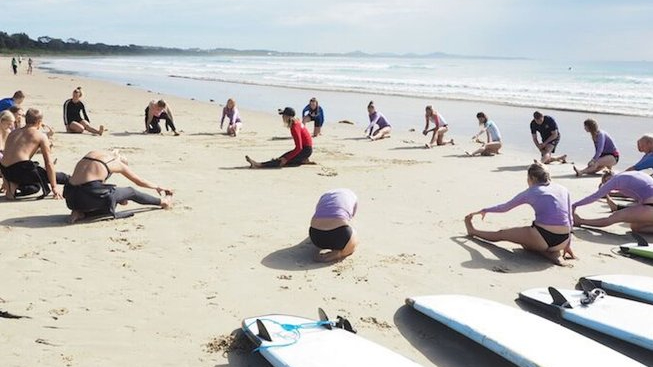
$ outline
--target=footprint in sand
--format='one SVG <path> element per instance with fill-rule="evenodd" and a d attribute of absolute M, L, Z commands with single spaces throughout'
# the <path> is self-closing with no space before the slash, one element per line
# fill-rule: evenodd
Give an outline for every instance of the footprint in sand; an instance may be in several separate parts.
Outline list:
<path fill-rule="evenodd" d="M 333 177 L 338 175 L 338 173 L 335 169 L 327 167 L 323 167 L 321 168 L 322 172 L 317 173 L 318 175 L 328 177 Z"/>

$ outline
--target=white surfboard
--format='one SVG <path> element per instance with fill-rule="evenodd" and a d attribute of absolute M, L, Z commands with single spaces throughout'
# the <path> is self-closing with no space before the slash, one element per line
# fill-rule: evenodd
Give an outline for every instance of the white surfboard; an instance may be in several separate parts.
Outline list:
<path fill-rule="evenodd" d="M 563 306 L 559 300 L 554 301 L 552 294 L 556 289 L 538 288 L 521 292 L 519 296 L 523 300 L 531 302 L 541 306 L 552 307 L 560 312 L 563 319 L 653 351 L 653 320 L 650 316 L 653 312 L 653 306 L 643 303 L 607 295 L 603 295 L 588 305 L 583 305 L 581 301 L 586 297 L 583 291 L 561 289 L 557 290 L 568 304 Z"/>
<path fill-rule="evenodd" d="M 613 293 L 619 295 L 624 295 L 630 298 L 644 302 L 653 304 L 653 278 L 644 276 L 632 275 L 612 274 L 614 275 L 600 275 L 588 276 L 580 279 L 587 279 L 599 287 L 605 290 L 609 293 Z"/>
<path fill-rule="evenodd" d="M 647 245 L 642 247 L 642 244 L 634 243 L 630 243 L 619 246 L 621 251 L 629 254 L 638 256 L 650 259 L 653 259 L 653 246 Z"/>
<path fill-rule="evenodd" d="M 527 312 L 492 301 L 475 297 L 462 295 L 436 295 L 407 298 L 406 303 L 422 313 L 466 336 L 503 357 L 518 366 L 527 367 L 568 366 L 644 366 L 634 360 L 579 334 L 550 321 Z M 577 353 L 562 353 L 551 346 L 552 341 L 569 351 L 577 351 Z"/>
<path fill-rule="evenodd" d="M 344 329 L 334 327 L 330 330 L 323 326 L 317 325 L 319 321 L 296 316 L 272 314 L 243 320 L 242 327 L 248 337 L 256 344 L 261 355 L 276 367 L 352 367 L 373 366 L 420 367 L 420 365 L 392 351 Z M 261 322 L 267 332 L 262 336 L 257 323 L 257 319 Z M 266 340 L 265 336 L 269 336 L 270 340 Z"/>

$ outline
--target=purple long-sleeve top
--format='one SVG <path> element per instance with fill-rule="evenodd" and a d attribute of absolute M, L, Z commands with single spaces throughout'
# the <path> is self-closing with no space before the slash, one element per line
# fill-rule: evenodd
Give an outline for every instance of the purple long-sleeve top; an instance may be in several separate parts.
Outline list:
<path fill-rule="evenodd" d="M 511 200 L 503 204 L 483 209 L 484 212 L 503 213 L 523 204 L 528 204 L 535 210 L 535 223 L 544 225 L 563 226 L 571 227 L 573 222 L 570 196 L 568 190 L 563 186 L 553 183 L 546 185 L 534 185 L 520 193 Z"/>
<path fill-rule="evenodd" d="M 626 171 L 614 176 L 601 186 L 597 192 L 573 204 L 574 208 L 589 204 L 607 195 L 614 190 L 618 191 L 624 195 L 636 200 L 638 203 L 642 203 L 653 196 L 653 178 L 645 173 L 638 171 Z"/>
<path fill-rule="evenodd" d="M 598 131 L 596 139 L 594 142 L 595 146 L 595 156 L 591 159 L 596 160 L 606 154 L 611 154 L 619 157 L 619 153 L 612 139 L 608 134 L 603 131 Z"/>
<path fill-rule="evenodd" d="M 241 121 L 238 110 L 235 106 L 232 110 L 224 106 L 221 121 L 221 125 L 224 121 L 225 117 L 230 119 L 229 120 L 229 125 L 231 125 L 235 123 L 240 123 Z"/>
<path fill-rule="evenodd" d="M 379 129 L 381 129 L 390 125 L 384 115 L 379 112 L 373 112 L 375 113 L 369 115 L 370 123 L 366 129 L 366 131 L 369 129 L 371 135 L 374 125 L 378 125 Z"/>
<path fill-rule="evenodd" d="M 338 218 L 347 220 L 351 220 L 356 213 L 357 207 L 357 197 L 354 192 L 348 189 L 337 189 L 327 192 L 321 196 L 316 206 L 314 218 Z"/>

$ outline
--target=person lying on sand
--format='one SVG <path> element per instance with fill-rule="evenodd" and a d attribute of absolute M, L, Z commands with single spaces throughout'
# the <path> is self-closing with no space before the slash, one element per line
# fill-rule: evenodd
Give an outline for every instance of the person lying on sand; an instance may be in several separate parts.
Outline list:
<path fill-rule="evenodd" d="M 370 101 L 367 107 L 370 122 L 368 126 L 365 130 L 365 133 L 371 141 L 379 140 L 390 136 L 391 130 L 391 126 L 387 120 L 384 115 L 376 111 L 375 106 L 373 101 Z M 374 126 L 377 125 L 378 129 L 374 132 Z"/>
<path fill-rule="evenodd" d="M 562 261 L 568 254 L 570 259 L 575 257 L 571 249 L 572 213 L 569 192 L 562 186 L 551 182 L 549 173 L 544 166 L 538 163 L 534 163 L 529 167 L 527 176 L 528 188 L 506 203 L 468 214 L 465 218 L 465 224 L 468 235 L 494 242 L 499 241 L 508 241 L 521 245 L 524 249 L 537 252 L 557 265 L 562 265 Z M 506 212 L 522 204 L 529 204 L 535 210 L 535 219 L 531 226 L 505 229 L 497 231 L 483 231 L 475 229 L 472 223 L 473 216 L 480 214 L 484 218 L 487 213 L 501 213 Z"/>
<path fill-rule="evenodd" d="M 609 171 L 619 160 L 619 152 L 611 137 L 605 132 L 599 129 L 597 122 L 591 119 L 584 120 L 584 130 L 590 133 L 595 146 L 595 154 L 588 164 L 586 168 L 581 170 L 577 169 L 575 165 L 573 167 L 577 177 L 586 174 L 593 174 L 605 169 Z"/>
<path fill-rule="evenodd" d="M 501 135 L 497 125 L 494 121 L 488 119 L 486 115 L 482 111 L 476 114 L 481 130 L 477 134 L 472 137 L 473 141 L 483 144 L 480 148 L 473 152 L 464 152 L 470 156 L 480 155 L 485 156 L 492 156 L 499 153 L 502 146 Z M 486 142 L 484 143 L 480 141 L 479 136 L 485 133 L 486 135 Z"/>
<path fill-rule="evenodd" d="M 638 171 L 627 171 L 614 175 L 610 172 L 606 172 L 602 178 L 602 184 L 595 193 L 573 204 L 574 221 L 574 225 L 579 226 L 584 225 L 594 227 L 606 227 L 618 223 L 629 223 L 632 231 L 646 233 L 653 233 L 653 178 L 645 173 Z M 607 197 L 613 190 L 635 200 L 637 204 L 626 207 L 619 207 L 611 203 L 611 208 L 615 212 L 607 217 L 595 219 L 584 219 L 575 213 L 577 207 L 583 206 L 598 200 L 603 197 Z"/>
<path fill-rule="evenodd" d="M 172 207 L 172 190 L 159 186 L 141 178 L 127 165 L 127 160 L 116 150 L 112 152 L 98 151 L 92 151 L 86 154 L 77 164 L 69 181 L 65 186 L 63 195 L 66 200 L 67 207 L 72 210 L 69 222 L 74 223 L 86 217 L 109 214 L 115 217 L 121 217 L 116 215 L 115 208 L 117 204 L 126 205 L 130 200 L 143 205 L 159 206 L 164 209 Z M 159 195 L 165 193 L 165 198 L 156 197 L 140 192 L 130 187 L 121 188 L 105 183 L 113 173 L 120 173 L 138 186 L 156 190 Z"/>
<path fill-rule="evenodd" d="M 448 132 L 448 125 L 446 121 L 442 115 L 438 112 L 434 110 L 432 106 L 428 105 L 425 109 L 425 118 L 426 122 L 425 127 L 423 131 L 423 135 L 427 135 L 429 132 L 433 132 L 432 137 L 429 143 L 425 144 L 425 148 L 430 148 L 437 144 L 437 146 L 440 146 L 448 144 L 454 145 L 454 140 L 452 139 L 447 142 L 443 141 L 445 133 Z M 429 126 L 432 121 L 435 127 L 429 130 Z"/>
<path fill-rule="evenodd" d="M 80 134 L 86 131 L 96 135 L 102 135 L 105 129 L 103 125 L 100 125 L 98 129 L 96 129 L 90 125 L 90 121 L 84 105 L 81 99 L 83 95 L 82 88 L 78 86 L 72 93 L 72 97 L 64 102 L 63 108 L 64 124 L 68 133 L 76 133 Z"/>
<path fill-rule="evenodd" d="M 566 163 L 566 155 L 557 156 L 553 156 L 560 141 L 560 135 L 556 121 L 550 116 L 546 116 L 536 110 L 533 114 L 534 119 L 530 122 L 530 128 L 533 142 L 541 154 L 541 162 L 544 164 L 548 164 L 554 162 Z M 539 132 L 542 140 L 541 144 L 538 140 L 537 134 Z"/>
<path fill-rule="evenodd" d="M 26 126 L 10 132 L 6 140 L 4 153 L 0 163 L 0 169 L 5 181 L 6 198 L 11 200 L 17 197 L 34 194 L 42 190 L 42 194 L 39 198 L 43 198 L 52 192 L 55 199 L 62 198 L 60 187 L 57 185 L 68 183 L 69 176 L 63 173 L 54 172 L 54 163 L 51 157 L 49 137 L 41 131 L 43 124 L 43 115 L 38 109 L 28 109 L 25 118 Z M 39 149 L 43 157 L 45 168 L 40 167 L 38 163 L 31 160 Z"/>
<path fill-rule="evenodd" d="M 313 144 L 310 132 L 303 123 L 299 119 L 295 117 L 295 110 L 287 106 L 285 109 L 278 111 L 286 127 L 290 129 L 290 132 L 295 143 L 295 148 L 291 151 L 284 153 L 281 157 L 265 162 L 260 163 L 252 159 L 248 156 L 245 157 L 251 168 L 278 168 L 286 166 L 297 166 L 305 164 L 310 164 L 309 158 L 312 154 L 313 150 L 312 148 Z"/>
<path fill-rule="evenodd" d="M 309 236 L 312 242 L 318 249 L 314 259 L 319 262 L 329 262 L 341 260 L 353 253 L 357 245 L 358 241 L 355 231 L 349 224 L 357 212 L 357 198 L 353 191 L 346 189 L 336 189 L 324 193 L 320 198 L 316 206 L 315 213 L 312 218 L 309 230 Z"/>

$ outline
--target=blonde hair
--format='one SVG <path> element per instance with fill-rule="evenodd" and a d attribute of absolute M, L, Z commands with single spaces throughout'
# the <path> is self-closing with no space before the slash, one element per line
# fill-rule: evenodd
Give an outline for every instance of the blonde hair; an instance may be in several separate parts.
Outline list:
<path fill-rule="evenodd" d="M 10 110 L 6 110 L 1 112 L 0 115 L 0 124 L 6 123 L 7 122 L 12 125 L 14 124 L 16 119 L 15 118 L 14 114 L 9 111 Z"/>
<path fill-rule="evenodd" d="M 534 183 L 539 184 L 546 184 L 550 182 L 550 174 L 545 166 L 538 162 L 539 163 L 534 163 L 529 166 L 528 171 L 528 176 Z"/>
<path fill-rule="evenodd" d="M 595 120 L 591 119 L 587 119 L 584 121 L 584 125 L 592 135 L 592 136 L 596 136 L 599 130 L 598 124 Z"/>
<path fill-rule="evenodd" d="M 236 103 L 235 99 L 231 98 L 229 98 L 226 103 L 225 107 L 229 108 L 228 107 L 230 102 L 233 103 L 233 107 L 231 108 L 235 108 L 236 107 Z"/>

